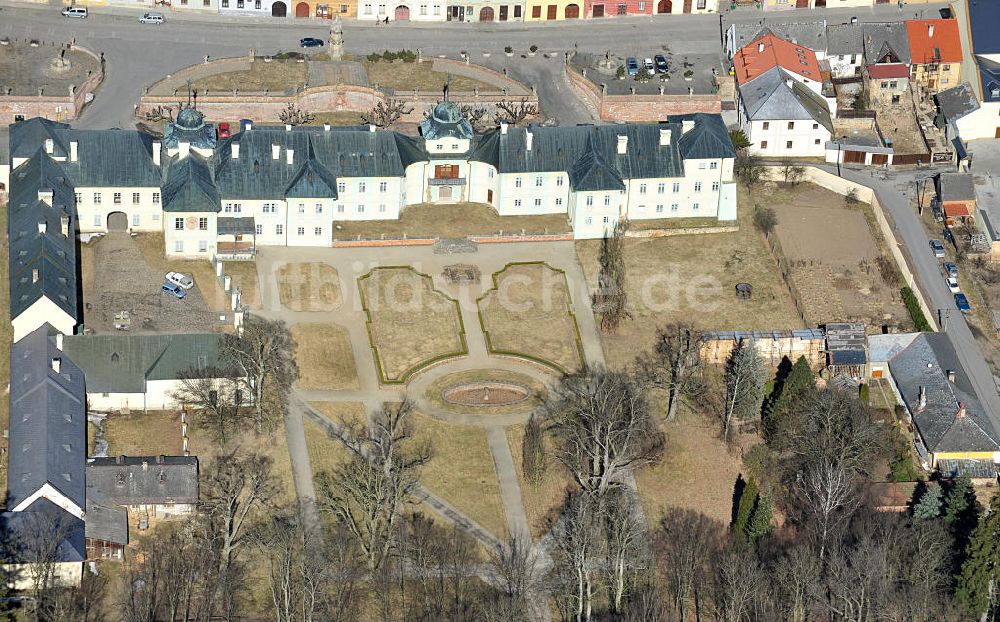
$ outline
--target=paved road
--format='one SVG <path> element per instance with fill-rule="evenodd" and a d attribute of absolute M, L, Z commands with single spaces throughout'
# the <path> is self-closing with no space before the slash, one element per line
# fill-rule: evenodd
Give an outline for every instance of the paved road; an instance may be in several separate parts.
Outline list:
<path fill-rule="evenodd" d="M 262 54 L 295 48 L 301 36 L 327 37 L 329 22 L 310 20 L 277 20 L 265 18 L 240 18 L 167 12 L 167 24 L 157 26 L 137 24 L 137 17 L 144 8 L 94 8 L 86 20 L 63 19 L 54 5 L 19 4 L 4 0 L 0 4 L 0 36 L 67 42 L 75 36 L 77 42 L 107 55 L 109 77 L 77 125 L 89 128 L 130 127 L 132 109 L 144 87 L 166 75 L 201 60 L 207 54 L 213 57 L 243 55 L 253 46 Z M 562 53 L 573 50 L 644 55 L 668 43 L 673 54 L 721 54 L 720 17 L 716 15 L 636 17 L 549 23 L 414 24 L 398 22 L 385 27 L 348 21 L 344 30 L 347 51 L 361 54 L 388 48 L 420 48 L 426 55 L 447 54 L 455 57 L 460 50 L 468 50 L 478 62 L 483 51 L 500 58 L 506 44 L 522 51 L 534 43 L 557 57 L 510 60 L 512 75 L 538 87 L 543 106 L 563 123 L 589 121 L 591 115 L 578 103 L 571 103 L 559 63 Z M 930 16 L 939 5 L 933 4 L 903 11 L 893 5 L 853 9 L 816 9 L 806 12 L 763 13 L 755 10 L 740 10 L 722 15 L 722 24 L 756 22 L 766 18 L 768 23 L 822 19 L 840 23 L 855 15 L 862 21 L 901 19 L 922 12 Z"/>

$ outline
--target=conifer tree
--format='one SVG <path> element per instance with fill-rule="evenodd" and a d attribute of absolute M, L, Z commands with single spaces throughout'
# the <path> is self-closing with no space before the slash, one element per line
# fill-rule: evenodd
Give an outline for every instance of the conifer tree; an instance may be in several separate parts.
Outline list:
<path fill-rule="evenodd" d="M 961 567 L 956 593 L 959 601 L 969 614 L 991 620 L 995 619 L 998 613 L 998 599 L 1000 599 L 1000 494 L 993 497 L 989 511 L 973 532 L 967 550 L 968 557 Z"/>
<path fill-rule="evenodd" d="M 942 512 L 943 500 L 941 487 L 937 485 L 932 485 L 926 489 L 913 508 L 913 514 L 914 518 L 922 520 L 932 520 L 940 517 Z"/>

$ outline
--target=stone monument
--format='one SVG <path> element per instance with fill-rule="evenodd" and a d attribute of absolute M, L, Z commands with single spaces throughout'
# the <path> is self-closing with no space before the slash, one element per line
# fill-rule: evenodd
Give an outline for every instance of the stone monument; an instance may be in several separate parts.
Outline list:
<path fill-rule="evenodd" d="M 342 60 L 343 56 L 343 50 L 344 44 L 342 31 L 343 27 L 341 19 L 338 14 L 332 21 L 330 30 L 329 53 L 331 60 L 338 61 Z"/>

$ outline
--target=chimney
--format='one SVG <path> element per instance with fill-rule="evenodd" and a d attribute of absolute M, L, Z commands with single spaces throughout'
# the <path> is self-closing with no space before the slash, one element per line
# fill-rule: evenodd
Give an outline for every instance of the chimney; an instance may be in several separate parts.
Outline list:
<path fill-rule="evenodd" d="M 51 206 L 53 202 L 53 198 L 54 194 L 52 189 L 48 188 L 38 188 L 37 194 L 38 200 L 43 202 Z"/>
<path fill-rule="evenodd" d="M 688 120 L 686 119 L 682 121 L 682 135 L 686 134 L 694 128 L 695 124 L 694 120 Z"/>
<path fill-rule="evenodd" d="M 954 383 L 956 377 L 955 370 L 949 369 L 947 371 L 946 369 L 946 374 L 947 378 L 950 383 Z"/>
<path fill-rule="evenodd" d="M 324 131 L 329 132 L 331 128 L 331 126 L 329 123 L 325 123 L 324 126 Z"/>
<path fill-rule="evenodd" d="M 850 19 L 850 23 L 852 24 L 856 24 L 858 23 L 858 19 L 856 16 L 852 16 Z"/>
<path fill-rule="evenodd" d="M 926 389 L 922 384 L 919 388 L 918 403 L 918 411 L 923 411 L 926 407 L 927 404 Z"/>
<path fill-rule="evenodd" d="M 376 125 L 374 124 L 369 124 L 369 131 L 370 133 L 374 133 L 376 130 Z"/>
<path fill-rule="evenodd" d="M 671 143 L 671 139 L 672 131 L 667 128 L 660 128 L 659 133 L 659 146 L 669 146 Z"/>
<path fill-rule="evenodd" d="M 185 158 L 189 155 L 190 151 L 190 142 L 179 142 L 178 145 L 179 152 L 178 157 L 181 159 Z"/>
<path fill-rule="evenodd" d="M 280 145 L 274 144 L 273 143 L 271 147 L 272 153 L 272 160 L 276 160 L 279 159 L 280 153 Z"/>
<path fill-rule="evenodd" d="M 161 162 L 161 155 L 162 143 L 158 141 L 154 141 L 152 144 L 152 156 L 154 165 L 160 166 Z"/>
<path fill-rule="evenodd" d="M 64 336 L 61 332 L 56 334 L 56 339 L 55 344 L 56 348 L 61 351 L 63 350 L 63 340 Z"/>
<path fill-rule="evenodd" d="M 785 82 L 786 85 L 790 90 L 793 86 L 793 80 L 791 79 L 786 79 Z"/>
<path fill-rule="evenodd" d="M 44 221 L 38 223 L 38 233 L 44 235 L 47 231 L 47 223 Z"/>
<path fill-rule="evenodd" d="M 929 23 L 927 29 L 928 38 L 932 38 L 934 34 L 934 23 Z"/>
<path fill-rule="evenodd" d="M 32 271 L 32 283 L 37 283 L 40 277 L 40 273 L 38 268 L 34 268 Z"/>
<path fill-rule="evenodd" d="M 70 143 L 70 162 L 78 162 L 78 141 L 72 140 Z"/>
<path fill-rule="evenodd" d="M 61 233 L 64 238 L 69 238 L 69 231 L 70 217 L 64 213 L 60 218 L 60 227 Z"/>
<path fill-rule="evenodd" d="M 765 43 L 761 40 L 758 44 L 758 53 L 763 53 L 765 49 Z"/>
<path fill-rule="evenodd" d="M 292 165 L 294 161 L 294 150 L 289 148 L 290 149 L 286 149 L 286 162 L 288 165 Z"/>
<path fill-rule="evenodd" d="M 236 142 L 231 142 L 231 155 L 232 159 L 239 159 L 240 144 Z"/>
<path fill-rule="evenodd" d="M 959 408 L 955 416 L 956 419 L 961 419 L 965 418 L 967 413 L 966 406 L 964 402 L 959 402 Z"/>
<path fill-rule="evenodd" d="M 285 128 L 286 132 L 290 132 L 292 129 L 292 125 L 290 124 L 285 124 Z"/>
<path fill-rule="evenodd" d="M 248 120 L 244 123 L 244 131 L 250 131 L 252 128 L 252 122 Z"/>
<path fill-rule="evenodd" d="M 533 133 L 528 129 L 525 134 L 526 147 L 526 151 L 531 151 L 533 144 Z"/>
<path fill-rule="evenodd" d="M 625 135 L 617 135 L 617 155 L 624 155 L 627 153 L 628 137 Z"/>
<path fill-rule="evenodd" d="M 54 140 L 50 138 L 45 140 L 45 150 L 47 154 L 54 154 Z"/>
<path fill-rule="evenodd" d="M 51 360 L 51 367 L 56 374 L 61 373 L 61 357 L 53 357 Z"/>
<path fill-rule="evenodd" d="M 500 125 L 500 131 L 501 135 L 506 135 L 508 131 L 508 124 L 505 122 L 501 122 Z"/>
<path fill-rule="evenodd" d="M 142 469 L 144 472 L 148 471 L 148 462 L 147 460 L 143 460 L 142 463 Z"/>

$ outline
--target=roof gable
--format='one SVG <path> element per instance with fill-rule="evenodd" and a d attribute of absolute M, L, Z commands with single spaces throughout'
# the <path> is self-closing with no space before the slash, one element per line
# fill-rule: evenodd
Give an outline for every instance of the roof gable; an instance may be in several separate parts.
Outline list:
<path fill-rule="evenodd" d="M 221 210 L 221 201 L 210 169 L 206 161 L 193 152 L 185 157 L 174 159 L 169 166 L 166 182 L 163 186 L 163 208 L 165 212 L 217 212 Z"/>
<path fill-rule="evenodd" d="M 285 188 L 284 197 L 305 198 L 324 198 L 337 199 L 337 179 L 323 166 L 313 159 L 313 150 L 310 142 L 308 159 L 302 163 Z"/>
<path fill-rule="evenodd" d="M 911 59 L 913 63 L 925 64 L 935 62 L 958 63 L 962 61 L 963 53 L 957 19 L 929 19 L 927 20 L 908 20 L 906 24 L 910 48 Z"/>
<path fill-rule="evenodd" d="M 792 43 L 772 34 L 764 34 L 739 50 L 732 60 L 737 82 L 741 84 L 751 81 L 772 68 L 779 67 L 803 77 L 804 79 L 821 82 L 822 78 L 815 52 L 805 46 Z"/>
<path fill-rule="evenodd" d="M 577 191 L 588 191 L 611 190 L 624 191 L 625 187 L 622 179 L 618 172 L 606 163 L 594 147 L 594 135 L 590 134 L 587 138 L 587 143 L 583 153 L 569 172 L 571 186 Z"/>

